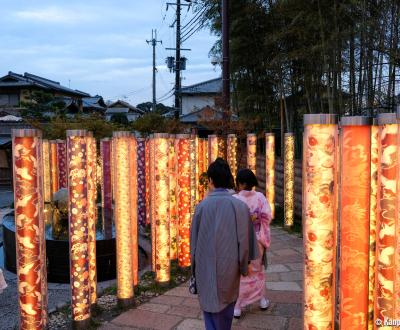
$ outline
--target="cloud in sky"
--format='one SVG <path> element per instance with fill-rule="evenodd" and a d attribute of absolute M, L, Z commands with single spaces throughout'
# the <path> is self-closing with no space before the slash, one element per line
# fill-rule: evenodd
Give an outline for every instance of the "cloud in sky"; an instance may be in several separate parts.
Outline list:
<path fill-rule="evenodd" d="M 172 89 L 175 76 L 165 67 L 165 57 L 174 55 L 173 51 L 167 51 L 164 47 L 175 47 L 175 30 L 168 27 L 175 19 L 173 7 L 166 11 L 165 1 L 160 0 L 140 1 L 122 0 L 116 1 L 108 0 L 89 0 L 84 2 L 76 0 L 43 0 L 39 2 L 27 0 L 14 1 L 8 0 L 2 4 L 3 15 L 0 24 L 1 31 L 0 40 L 3 50 L 0 54 L 0 76 L 12 70 L 18 73 L 29 72 L 59 81 L 65 85 L 94 94 L 101 94 L 107 99 L 115 99 L 125 97 L 134 104 L 151 100 L 152 54 L 152 48 L 146 43 L 146 39 L 150 39 L 152 28 L 158 28 L 158 38 L 163 40 L 163 45 L 157 45 L 157 95 L 162 96 Z M 183 86 L 220 76 L 220 69 L 215 71 L 208 57 L 208 53 L 216 38 L 210 35 L 209 30 L 201 30 L 185 43 L 184 48 L 191 48 L 192 52 L 184 52 L 184 56 L 188 57 L 187 69 L 183 74 Z M 190 20 L 194 13 L 182 10 L 183 25 Z M 172 98 L 165 103 L 172 104 Z"/>

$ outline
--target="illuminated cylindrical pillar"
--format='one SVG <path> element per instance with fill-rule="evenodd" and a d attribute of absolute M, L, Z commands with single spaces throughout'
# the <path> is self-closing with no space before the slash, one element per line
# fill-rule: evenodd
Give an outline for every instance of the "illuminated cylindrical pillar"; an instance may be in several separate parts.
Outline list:
<path fill-rule="evenodd" d="M 170 143 L 168 134 L 156 133 L 158 134 L 154 134 L 154 142 L 155 164 L 154 168 L 155 172 L 155 182 L 154 199 L 155 203 L 154 207 L 154 211 L 156 231 L 156 281 L 161 284 L 168 284 L 170 280 L 170 230 L 169 226 L 170 218 L 169 208 L 170 202 L 169 171 L 169 157 Z"/>
<path fill-rule="evenodd" d="M 40 131 L 31 129 L 24 129 L 20 130 L 12 130 L 13 170 L 15 214 L 16 238 L 17 268 L 20 320 L 20 329 L 45 329 L 47 321 L 47 299 L 45 243 L 44 224 L 42 213 L 44 207 L 43 203 L 41 157 L 42 140 Z"/>
<path fill-rule="evenodd" d="M 208 165 L 209 165 L 216 160 L 219 156 L 219 149 L 218 136 L 216 135 L 208 135 Z"/>
<path fill-rule="evenodd" d="M 97 276 L 96 253 L 96 235 L 97 213 L 97 183 L 96 179 L 97 161 L 97 154 L 96 141 L 91 132 L 89 132 L 87 138 L 87 199 L 88 227 L 88 236 L 89 242 L 88 246 L 89 252 L 89 280 L 90 290 L 91 304 L 96 304 L 97 298 Z"/>
<path fill-rule="evenodd" d="M 192 135 L 190 139 L 190 152 L 189 150 L 190 156 L 190 197 L 191 195 L 190 204 L 191 202 L 190 209 L 190 214 L 191 218 L 193 217 L 196 204 L 197 204 L 197 181 L 198 183 L 197 176 L 198 171 L 197 162 L 197 136 L 193 135 Z"/>
<path fill-rule="evenodd" d="M 373 329 L 375 325 L 374 308 L 375 280 L 375 270 L 376 264 L 375 260 L 376 256 L 376 230 L 378 195 L 378 176 L 379 154 L 378 146 L 379 144 L 379 130 L 377 118 L 374 118 L 371 128 L 371 140 L 370 183 L 370 201 L 369 224 L 369 276 L 368 274 L 369 281 L 368 286 L 369 290 L 368 305 L 368 328 L 369 330 Z"/>
<path fill-rule="evenodd" d="M 290 227 L 293 226 L 294 216 L 294 137 L 293 133 L 285 133 L 285 144 L 284 167 L 284 211 L 285 215 L 284 222 L 286 227 Z"/>
<path fill-rule="evenodd" d="M 131 226 L 132 232 L 131 236 L 132 240 L 132 264 L 133 282 L 134 286 L 138 286 L 138 192 L 137 159 L 137 142 L 135 137 L 131 136 L 129 140 L 130 144 L 129 156 L 130 176 L 130 197 L 131 201 L 130 205 L 131 215 Z"/>
<path fill-rule="evenodd" d="M 274 205 L 275 197 L 275 185 L 274 187 L 275 179 L 275 137 L 274 133 L 265 133 L 265 161 L 266 183 L 266 196 L 271 208 L 272 218 L 276 217 L 275 216 L 275 203 Z"/>
<path fill-rule="evenodd" d="M 396 309 L 399 305 L 396 302 L 398 299 L 400 281 L 397 275 L 399 262 L 397 237 L 399 228 L 397 209 L 397 176 L 399 168 L 398 159 L 398 152 L 399 148 L 397 144 L 399 136 L 398 126 L 396 120 L 396 114 L 392 113 L 378 114 L 379 134 L 379 158 L 378 181 L 378 212 L 376 230 L 376 244 L 375 311 L 374 319 L 379 319 L 383 322 L 386 319 L 396 319 Z M 388 330 L 392 327 L 384 327 Z"/>
<path fill-rule="evenodd" d="M 134 293 L 133 289 L 132 240 L 131 205 L 130 186 L 129 181 L 131 173 L 129 161 L 130 151 L 130 133 L 123 131 L 113 133 L 113 145 L 114 171 L 114 183 L 115 203 L 114 214 L 116 237 L 117 278 L 117 296 L 119 304 L 123 306 L 128 306 L 133 304 Z"/>
<path fill-rule="evenodd" d="M 237 173 L 238 169 L 237 158 L 237 151 L 238 145 L 237 138 L 235 134 L 229 134 L 227 137 L 227 161 L 230 167 L 233 176 L 235 177 Z"/>
<path fill-rule="evenodd" d="M 150 144 L 149 139 L 146 139 L 145 150 L 145 181 L 146 179 L 145 187 L 146 197 L 145 195 L 146 201 L 146 225 L 150 225 Z"/>
<path fill-rule="evenodd" d="M 370 173 L 371 121 L 369 117 L 355 116 L 353 117 L 341 117 L 340 152 L 341 161 L 339 195 L 340 215 L 340 263 L 339 272 L 340 284 L 339 288 L 340 304 L 339 320 L 341 329 L 366 329 L 368 318 L 368 278 L 369 256 L 369 222 L 370 200 Z"/>
<path fill-rule="evenodd" d="M 105 239 L 111 239 L 112 237 L 112 178 L 112 173 L 111 169 L 112 161 L 111 162 L 112 154 L 111 155 L 112 147 L 112 143 L 110 138 L 105 138 L 100 141 L 100 150 L 102 162 L 102 182 L 101 186 L 102 190 L 102 226 Z"/>
<path fill-rule="evenodd" d="M 90 323 L 90 288 L 89 265 L 89 223 L 88 214 L 89 210 L 88 199 L 88 183 L 89 179 L 87 171 L 88 162 L 87 141 L 88 133 L 84 130 L 67 130 L 67 150 L 68 184 L 69 226 L 70 256 L 70 277 L 72 300 L 71 298 L 72 319 L 75 327 L 83 329 L 88 327 Z"/>
<path fill-rule="evenodd" d="M 256 154 L 257 142 L 257 138 L 256 134 L 247 134 L 247 166 L 256 176 Z"/>
<path fill-rule="evenodd" d="M 67 188 L 67 166 L 66 161 L 67 163 L 66 154 L 66 141 L 62 140 L 56 140 L 57 150 L 57 155 L 58 175 L 58 187 L 59 189 L 63 188 Z"/>
<path fill-rule="evenodd" d="M 305 266 L 304 273 L 304 329 L 314 329 L 318 330 L 334 328 L 335 287 L 337 210 L 337 176 L 336 172 L 337 156 L 337 116 L 332 114 L 306 114 L 304 118 L 303 153 L 303 228 Z"/>
<path fill-rule="evenodd" d="M 137 138 L 137 171 L 138 203 L 138 224 L 145 227 L 146 221 L 146 166 L 145 161 L 146 161 L 145 157 L 146 141 L 144 138 Z"/>
<path fill-rule="evenodd" d="M 170 259 L 173 260 L 177 259 L 177 245 L 178 223 L 178 216 L 177 193 L 177 153 L 175 149 L 176 142 L 175 135 L 170 135 L 169 144 L 169 174 L 170 182 L 169 180 L 170 194 Z"/>
<path fill-rule="evenodd" d="M 49 140 L 50 146 L 50 163 L 51 183 L 51 197 L 53 200 L 53 196 L 59 189 L 58 168 L 57 146 L 57 141 L 53 140 L 51 140 L 50 142 Z"/>
<path fill-rule="evenodd" d="M 226 140 L 222 136 L 218 136 L 218 157 L 222 158 L 222 159 L 226 160 Z"/>
<path fill-rule="evenodd" d="M 181 268 L 190 267 L 190 236 L 191 214 L 190 215 L 191 201 L 190 186 L 191 182 L 190 177 L 190 135 L 184 134 L 176 135 L 178 142 L 178 209 L 179 225 L 178 248 L 178 263 Z"/>
<path fill-rule="evenodd" d="M 155 207 L 156 209 L 155 200 L 155 156 L 154 139 L 153 134 L 149 136 L 149 179 L 150 183 L 149 188 L 150 192 L 149 193 L 150 215 L 151 236 L 152 250 L 152 271 L 156 273 L 156 236 L 155 213 Z"/>
<path fill-rule="evenodd" d="M 51 191 L 51 182 L 50 161 L 50 145 L 48 140 L 43 140 L 42 143 L 42 158 L 43 166 L 42 164 L 43 176 L 43 190 L 44 202 L 51 202 L 52 198 Z"/>

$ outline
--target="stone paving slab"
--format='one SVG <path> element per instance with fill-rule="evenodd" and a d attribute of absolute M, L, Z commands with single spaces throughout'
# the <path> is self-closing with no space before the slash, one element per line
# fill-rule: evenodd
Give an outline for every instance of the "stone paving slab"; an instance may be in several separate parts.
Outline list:
<path fill-rule="evenodd" d="M 266 273 L 267 296 L 271 303 L 269 309 L 265 311 L 261 311 L 257 303 L 250 305 L 243 309 L 241 318 L 233 321 L 232 330 L 241 330 L 264 329 L 278 330 L 282 329 L 299 330 L 303 328 L 302 313 L 302 274 L 303 270 L 302 263 L 302 240 L 275 226 L 272 230 L 272 242 L 268 257 L 269 264 Z M 161 296 L 154 298 L 149 302 L 135 309 L 125 312 L 109 323 L 104 324 L 100 329 L 106 330 L 111 329 L 161 329 L 167 329 L 190 330 L 204 329 L 203 313 L 200 309 L 197 297 L 188 293 L 187 282 L 181 286 L 173 289 Z M 295 244 L 287 244 L 287 242 L 295 242 Z M 274 244 L 278 245 L 276 250 Z"/>

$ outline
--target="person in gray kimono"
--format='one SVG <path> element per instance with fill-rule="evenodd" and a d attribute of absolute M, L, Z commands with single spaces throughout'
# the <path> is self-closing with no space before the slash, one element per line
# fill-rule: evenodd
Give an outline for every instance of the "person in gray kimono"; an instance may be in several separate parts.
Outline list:
<path fill-rule="evenodd" d="M 207 330 L 230 330 L 232 324 L 234 308 L 239 293 L 240 275 L 246 276 L 248 271 L 248 263 L 258 257 L 258 246 L 248 207 L 245 203 L 231 196 L 227 189 L 232 181 L 232 175 L 228 165 L 224 160 L 218 158 L 215 162 L 211 163 L 207 171 L 210 193 L 196 208 L 191 227 L 191 255 L 192 273 L 195 279 L 200 305 L 204 314 L 205 325 Z"/>

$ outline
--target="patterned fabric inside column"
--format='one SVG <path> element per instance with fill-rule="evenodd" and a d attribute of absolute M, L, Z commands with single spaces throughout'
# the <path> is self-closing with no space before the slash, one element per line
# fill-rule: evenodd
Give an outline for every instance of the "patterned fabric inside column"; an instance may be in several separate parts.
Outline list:
<path fill-rule="evenodd" d="M 45 240 L 43 215 L 43 197 L 41 177 L 42 173 L 41 162 L 42 143 L 40 130 L 12 130 L 12 136 L 14 193 L 16 237 L 17 271 L 20 318 L 20 329 L 44 329 L 47 322 L 47 296 L 45 254 Z"/>

